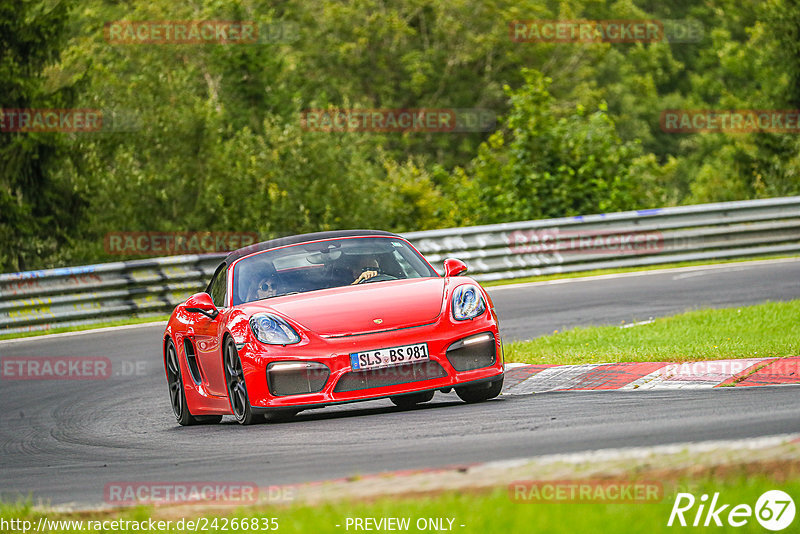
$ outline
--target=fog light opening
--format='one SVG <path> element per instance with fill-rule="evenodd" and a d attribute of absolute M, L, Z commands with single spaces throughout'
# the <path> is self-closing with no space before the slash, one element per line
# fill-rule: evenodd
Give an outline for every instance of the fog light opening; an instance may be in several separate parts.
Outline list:
<path fill-rule="evenodd" d="M 317 362 L 272 362 L 267 367 L 267 378 L 269 390 L 272 395 L 278 396 L 317 393 L 323 389 L 330 375 L 330 369 L 324 364 Z"/>
<path fill-rule="evenodd" d="M 494 341 L 492 335 L 488 333 L 483 333 L 485 334 L 480 334 L 476 336 L 465 338 L 462 342 L 464 346 L 472 345 L 478 343 L 490 341 Z"/>
<path fill-rule="evenodd" d="M 458 372 L 469 371 L 482 368 L 489 367 L 495 364 L 497 360 L 497 349 L 494 335 L 490 332 L 483 332 L 457 341 L 451 344 L 446 351 L 446 357 L 454 369 Z"/>

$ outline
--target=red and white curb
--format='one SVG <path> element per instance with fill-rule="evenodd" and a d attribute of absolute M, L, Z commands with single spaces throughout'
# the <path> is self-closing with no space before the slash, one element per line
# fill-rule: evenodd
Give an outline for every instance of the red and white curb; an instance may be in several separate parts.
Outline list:
<path fill-rule="evenodd" d="M 725 386 L 744 387 L 774 385 L 800 384 L 800 357 L 755 358 L 674 363 L 664 362 L 635 362 L 575 365 L 534 365 L 510 363 L 506 365 L 503 395 L 522 395 L 552 391 L 579 390 L 697 389 Z"/>

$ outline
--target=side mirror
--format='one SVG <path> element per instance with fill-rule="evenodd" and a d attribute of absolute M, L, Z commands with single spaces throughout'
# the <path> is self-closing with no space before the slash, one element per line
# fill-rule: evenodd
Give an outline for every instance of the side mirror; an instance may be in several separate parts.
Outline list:
<path fill-rule="evenodd" d="M 465 263 L 460 260 L 452 258 L 449 258 L 444 261 L 445 277 L 457 276 L 463 272 L 467 271 L 467 267 Z"/>
<path fill-rule="evenodd" d="M 202 292 L 193 295 L 185 302 L 185 311 L 192 313 L 200 313 L 213 320 L 219 315 L 219 312 L 213 303 L 209 294 Z"/>

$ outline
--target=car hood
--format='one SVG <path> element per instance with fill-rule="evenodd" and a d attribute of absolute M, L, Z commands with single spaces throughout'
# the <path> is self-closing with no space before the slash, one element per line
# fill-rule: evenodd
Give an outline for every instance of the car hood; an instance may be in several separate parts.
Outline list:
<path fill-rule="evenodd" d="M 426 278 L 368 283 L 268 299 L 259 303 L 285 316 L 319 335 L 327 337 L 353 335 L 433 323 L 441 313 L 446 281 L 442 278 Z"/>

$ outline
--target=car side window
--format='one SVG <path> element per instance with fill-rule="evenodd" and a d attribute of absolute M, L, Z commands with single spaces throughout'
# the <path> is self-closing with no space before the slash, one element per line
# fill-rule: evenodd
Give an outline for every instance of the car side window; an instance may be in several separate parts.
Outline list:
<path fill-rule="evenodd" d="M 227 268 L 220 266 L 211 281 L 207 292 L 209 293 L 215 306 L 220 307 L 224 306 L 226 290 Z"/>

